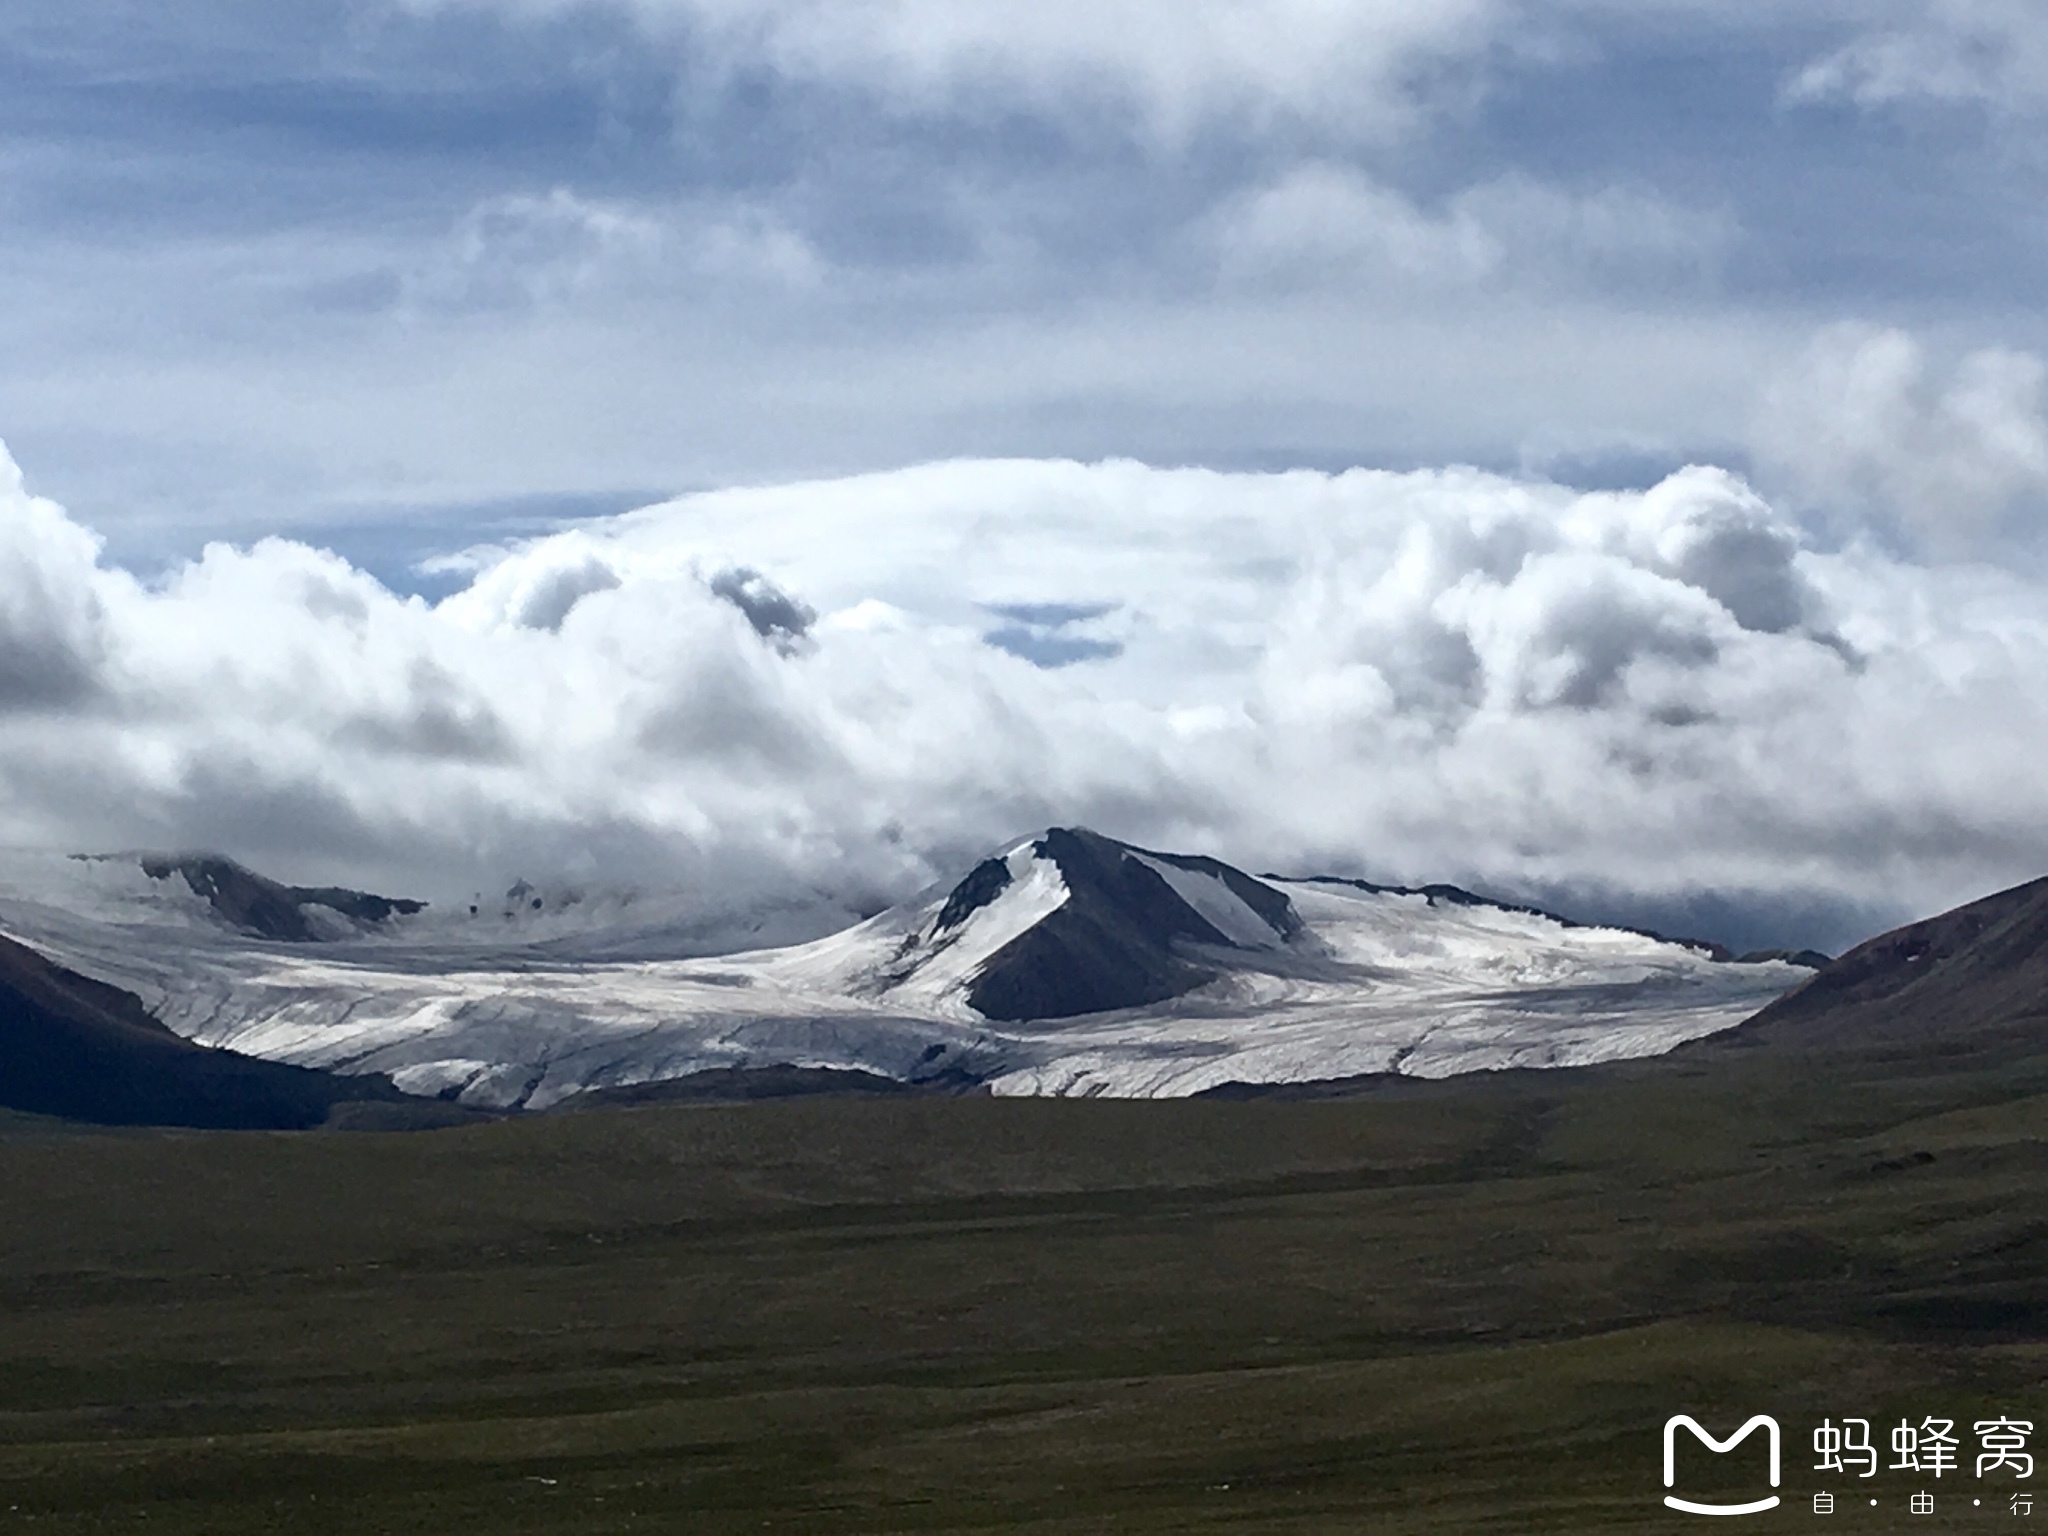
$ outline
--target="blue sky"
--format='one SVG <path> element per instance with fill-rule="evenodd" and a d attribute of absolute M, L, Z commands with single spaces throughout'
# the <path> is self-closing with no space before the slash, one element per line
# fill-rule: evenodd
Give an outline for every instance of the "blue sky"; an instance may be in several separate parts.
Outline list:
<path fill-rule="evenodd" d="M 10 298 L 0 332 L 0 423 L 35 482 L 140 562 L 190 552 L 204 536 L 307 528 L 380 547 L 461 540 L 462 523 L 633 504 L 657 493 L 968 455 L 1070 455 L 1245 467 L 1472 462 L 1595 483 L 1639 482 L 1692 456 L 1751 466 L 1762 385 L 1830 323 L 1903 328 L 1939 363 L 1981 347 L 2042 348 L 2035 284 L 2045 242 L 2038 22 L 2023 4 L 1640 5 L 1483 3 L 1052 7 L 1036 30 L 1002 6 L 645 0 L 638 4 L 83 4 L 0 17 L 0 260 Z M 1200 12 L 1243 24 L 1209 38 L 1174 17 Z"/>
<path fill-rule="evenodd" d="M 285 872 L 426 885 L 583 868 L 898 893 L 1003 839 L 1055 820 L 1242 859 L 1413 881 L 1450 878 L 1759 939 L 1828 943 L 2048 866 L 2048 804 L 2009 764 L 2048 750 L 2042 272 L 2048 251 L 2048 14 L 2029 0 L 1266 0 L 317 0 L 75 4 L 0 12 L 0 434 L 23 482 L 0 477 L 0 776 L 12 842 L 223 846 Z"/>

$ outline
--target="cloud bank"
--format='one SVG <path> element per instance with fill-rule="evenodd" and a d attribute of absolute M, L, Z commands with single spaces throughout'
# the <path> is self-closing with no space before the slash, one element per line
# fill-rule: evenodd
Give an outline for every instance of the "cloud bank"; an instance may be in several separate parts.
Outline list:
<path fill-rule="evenodd" d="M 2048 593 L 1988 566 L 1918 564 L 1866 542 L 1814 549 L 1795 522 L 1726 470 L 1693 466 L 1644 491 L 1590 494 L 1468 470 L 1253 475 L 1060 461 L 958 461 L 840 480 L 702 494 L 469 558 L 474 579 L 438 604 L 397 596 L 332 553 L 284 540 L 220 546 L 148 583 L 100 561 L 94 536 L 26 488 L 9 460 L 0 483 L 0 832 L 9 842 L 76 849 L 215 846 L 295 879 L 338 876 L 444 897 L 524 875 L 596 882 L 684 885 L 713 899 L 815 890 L 897 897 L 1019 831 L 1061 821 L 1267 868 L 1467 882 L 1661 913 L 1713 892 L 1804 918 L 1787 940 L 1845 942 L 1859 924 L 1925 910 L 2048 869 L 2048 789 L 2030 768 L 2048 744 Z"/>
<path fill-rule="evenodd" d="M 1326 0 L 1272 0 L 1254 7 L 1228 0 L 1045 0 L 1026 6 L 977 0 L 623 0 L 613 8 L 631 15 L 656 36 L 686 39 L 724 70 L 766 67 L 787 78 L 856 85 L 887 97 L 902 111 L 933 111 L 1019 100 L 1043 111 L 1093 101 L 1121 112 L 1156 140 L 1176 144 L 1219 115 L 1263 127 L 1290 120 L 1363 133 L 1395 129 L 1415 111 L 1412 82 L 1490 42 L 1513 9 L 1497 0 L 1378 0 L 1369 4 L 1333 4 Z M 577 10 L 586 0 L 406 0 L 414 11 L 491 10 L 527 18 L 554 18 Z"/>

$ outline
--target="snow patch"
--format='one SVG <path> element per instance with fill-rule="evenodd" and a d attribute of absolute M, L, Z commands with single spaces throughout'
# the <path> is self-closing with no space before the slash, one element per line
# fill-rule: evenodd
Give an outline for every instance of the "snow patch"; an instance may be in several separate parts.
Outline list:
<path fill-rule="evenodd" d="M 472 1059 L 455 1058 L 426 1062 L 396 1069 L 390 1073 L 393 1082 L 402 1092 L 430 1097 L 464 1089 L 493 1068 L 494 1063 Z"/>
<path fill-rule="evenodd" d="M 885 994 L 891 1001 L 914 1007 L 939 1008 L 977 1018 L 963 998 L 990 959 L 1064 905 L 1071 895 L 1056 861 L 1038 856 L 1029 842 L 1009 851 L 1005 856 L 1011 883 L 993 900 L 971 913 L 963 923 L 936 938 L 928 957 L 920 960 L 909 976 L 887 987 Z"/>
<path fill-rule="evenodd" d="M 1220 877 L 1203 871 L 1193 871 L 1131 850 L 1126 855 L 1160 876 L 1180 899 L 1235 946 L 1251 949 L 1272 949 L 1282 944 L 1282 936 Z"/>

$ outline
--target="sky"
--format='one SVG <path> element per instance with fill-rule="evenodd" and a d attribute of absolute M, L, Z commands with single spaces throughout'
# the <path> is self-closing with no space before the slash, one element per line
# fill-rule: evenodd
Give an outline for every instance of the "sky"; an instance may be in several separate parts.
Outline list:
<path fill-rule="evenodd" d="M 2048 798 L 2028 769 L 2048 743 L 2048 441 L 2039 278 L 2048 247 L 2048 13 L 2026 0 L 1037 0 L 189 0 L 0 10 L 0 842 L 71 849 L 216 847 L 290 879 L 344 878 L 436 896 L 518 877 L 681 885 L 719 902 L 818 890 L 895 900 L 1017 833 L 1063 822 L 1263 868 L 1464 884 L 1744 944 L 1841 944 L 2048 869 Z"/>

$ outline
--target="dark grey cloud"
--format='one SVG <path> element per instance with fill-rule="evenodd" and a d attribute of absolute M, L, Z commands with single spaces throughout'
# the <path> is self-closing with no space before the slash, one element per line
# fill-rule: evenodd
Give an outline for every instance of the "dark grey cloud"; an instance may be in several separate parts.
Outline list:
<path fill-rule="evenodd" d="M 0 711 L 33 710 L 77 706 L 96 693 L 98 681 L 93 658 L 66 644 L 61 638 L 31 628 L 25 633 L 0 631 Z"/>
<path fill-rule="evenodd" d="M 565 566 L 548 573 L 529 590 L 513 621 L 524 628 L 557 632 L 569 613 L 580 600 L 595 593 L 615 589 L 621 580 L 610 566 L 594 556 L 572 566 Z"/>
<path fill-rule="evenodd" d="M 1700 630 L 1696 617 L 1625 590 L 1619 583 L 1597 579 L 1558 600 L 1532 633 L 1521 695 L 1524 704 L 1590 709 L 1615 703 L 1626 671 L 1640 660 L 1655 657 L 1690 669 L 1710 665 L 1719 654 L 1714 638 Z"/>
<path fill-rule="evenodd" d="M 50 503 L 31 501 L 22 492 L 14 467 L 0 454 L 0 712 L 79 707 L 99 692 L 105 646 L 103 606 L 93 584 L 98 551 L 94 541 Z"/>
<path fill-rule="evenodd" d="M 1797 543 L 1785 529 L 1765 526 L 1737 525 L 1716 528 L 1690 546 L 1671 564 L 1675 575 L 1721 602 L 1743 628 L 1765 633 L 1783 633 L 1806 621 L 1814 597 L 1796 568 Z"/>
<path fill-rule="evenodd" d="M 354 801 L 344 786 L 325 773 L 280 773 L 274 765 L 227 751 L 195 764 L 174 792 L 154 797 L 122 817 L 121 822 L 143 822 L 145 845 L 183 851 L 224 849 L 291 880 L 300 871 L 346 862 L 360 869 L 384 865 L 395 873 L 411 863 L 404 853 L 405 832 Z M 97 852 L 97 840 L 81 845 Z"/>
<path fill-rule="evenodd" d="M 785 592 L 759 572 L 744 566 L 716 573 L 708 583 L 710 591 L 739 610 L 757 635 L 784 645 L 803 639 L 818 616 L 813 608 Z"/>
<path fill-rule="evenodd" d="M 457 677 L 431 661 L 420 660 L 409 670 L 405 699 L 394 707 L 344 720 L 335 727 L 334 742 L 345 749 L 466 764 L 490 764 L 511 761 L 517 750 L 503 718 L 486 702 L 472 694 Z"/>
<path fill-rule="evenodd" d="M 718 658 L 699 665 L 681 682 L 675 694 L 662 700 L 637 733 L 638 744 L 669 760 L 725 765 L 742 772 L 764 771 L 780 777 L 808 775 L 819 768 L 828 755 L 824 746 L 739 658 Z"/>

